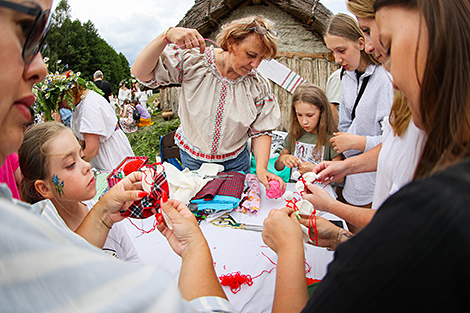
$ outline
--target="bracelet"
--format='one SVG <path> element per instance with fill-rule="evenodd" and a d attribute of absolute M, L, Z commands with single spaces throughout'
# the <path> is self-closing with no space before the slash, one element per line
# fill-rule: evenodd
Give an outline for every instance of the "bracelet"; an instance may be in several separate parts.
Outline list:
<path fill-rule="evenodd" d="M 112 226 L 111 227 L 107 225 L 104 221 L 105 220 L 101 220 L 104 226 L 105 226 L 110 230 L 111 230 Z"/>
<path fill-rule="evenodd" d="M 172 43 L 168 40 L 167 35 L 170 30 L 174 28 L 175 27 L 169 27 L 164 33 L 164 40 L 167 44 L 171 44 Z"/>

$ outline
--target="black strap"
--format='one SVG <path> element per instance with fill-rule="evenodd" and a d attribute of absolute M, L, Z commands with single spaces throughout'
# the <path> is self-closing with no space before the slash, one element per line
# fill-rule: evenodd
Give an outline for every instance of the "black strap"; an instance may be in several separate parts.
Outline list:
<path fill-rule="evenodd" d="M 352 119 L 350 120 L 354 120 L 355 116 L 355 114 L 356 108 L 364 92 L 370 77 L 371 76 L 366 76 L 368 77 L 364 77 L 360 90 L 356 98 L 356 99 L 352 112 Z"/>

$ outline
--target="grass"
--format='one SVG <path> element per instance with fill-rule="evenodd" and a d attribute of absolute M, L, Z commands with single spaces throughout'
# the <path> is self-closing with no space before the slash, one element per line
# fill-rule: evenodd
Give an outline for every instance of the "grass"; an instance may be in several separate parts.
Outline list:
<path fill-rule="evenodd" d="M 159 155 L 159 146 L 160 136 L 177 129 L 180 124 L 179 118 L 175 115 L 175 117 L 168 121 L 162 120 L 161 111 L 157 112 L 151 113 L 152 125 L 140 128 L 136 132 L 127 134 L 127 137 L 136 156 L 147 156 L 149 159 L 149 163 L 155 162 L 156 155 Z M 153 108 L 153 102 L 154 98 L 160 96 L 158 94 L 148 98 L 149 113 Z"/>

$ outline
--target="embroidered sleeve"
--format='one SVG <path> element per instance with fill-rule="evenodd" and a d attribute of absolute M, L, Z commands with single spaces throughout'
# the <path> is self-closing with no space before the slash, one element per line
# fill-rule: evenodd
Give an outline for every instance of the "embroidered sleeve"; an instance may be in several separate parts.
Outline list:
<path fill-rule="evenodd" d="M 280 125 L 281 119 L 281 115 L 279 106 L 277 100 L 272 92 L 270 82 L 262 73 L 258 72 L 254 80 L 257 83 L 253 83 L 253 92 L 259 95 L 256 100 L 255 103 L 258 113 L 256 120 L 252 123 L 251 127 L 255 133 L 259 132 L 263 132 L 270 131 L 276 129 Z"/>

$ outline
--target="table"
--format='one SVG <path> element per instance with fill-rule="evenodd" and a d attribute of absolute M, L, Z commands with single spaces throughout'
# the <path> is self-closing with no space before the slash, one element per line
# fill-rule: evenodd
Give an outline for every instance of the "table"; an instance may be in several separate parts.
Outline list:
<path fill-rule="evenodd" d="M 269 261 L 277 262 L 277 256 L 263 241 L 260 232 L 232 229 L 228 227 L 217 227 L 205 221 L 201 221 L 200 227 L 207 241 L 211 251 L 217 276 L 237 272 L 254 277 L 260 274 L 265 270 L 269 271 L 276 266 Z M 135 246 L 139 252 L 142 263 L 149 264 L 156 264 L 168 270 L 177 282 L 181 265 L 181 258 L 172 250 L 167 241 L 157 230 L 147 234 L 143 234 L 126 219 L 123 222 Z M 224 290 L 230 302 L 240 312 L 271 312 L 275 286 L 276 268 L 269 273 L 265 272 L 260 277 L 253 279 L 253 286 L 244 284 L 239 292 L 235 294 L 231 292 L 230 287 L 224 286 Z M 306 244 L 306 260 L 311 269 L 305 276 L 316 279 L 322 279 L 326 273 L 328 264 L 333 260 L 333 251 Z M 285 203 L 283 199 L 266 199 L 265 194 L 265 187 L 261 186 L 261 206 L 257 216 L 233 212 L 231 214 L 237 222 L 261 225 L 271 209 L 284 207 Z M 154 217 L 143 220 L 131 220 L 142 229 L 148 230 L 153 227 Z M 332 220 L 340 220 L 335 216 L 326 212 L 323 217 Z M 288 183 L 287 190 L 294 190 L 294 184 Z"/>

